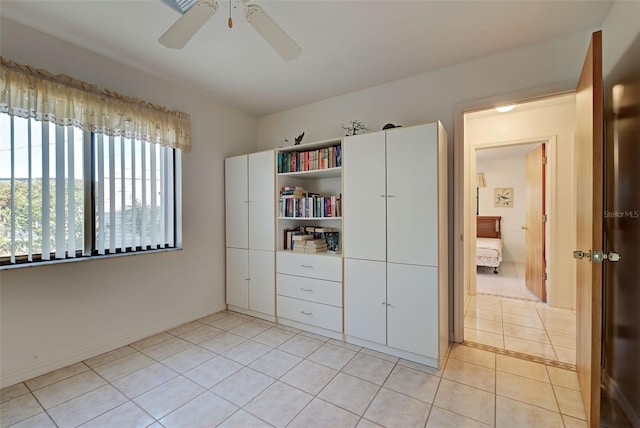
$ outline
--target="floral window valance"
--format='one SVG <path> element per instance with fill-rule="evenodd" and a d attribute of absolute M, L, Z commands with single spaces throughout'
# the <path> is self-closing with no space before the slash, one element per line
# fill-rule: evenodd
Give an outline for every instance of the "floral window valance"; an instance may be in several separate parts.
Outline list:
<path fill-rule="evenodd" d="M 170 111 L 162 107 L 135 98 L 131 98 L 64 75 L 53 75 L 47 71 L 15 63 L 0 56 L 0 112 L 22 117 L 51 122 L 61 125 L 73 125 L 82 129 L 111 136 L 124 136 L 178 149 L 188 153 L 191 148 L 191 127 L 189 114 L 177 111 Z"/>

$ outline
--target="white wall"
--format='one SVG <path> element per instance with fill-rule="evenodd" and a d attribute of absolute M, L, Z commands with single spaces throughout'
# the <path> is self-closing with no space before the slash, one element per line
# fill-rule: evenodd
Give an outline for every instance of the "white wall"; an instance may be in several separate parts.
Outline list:
<path fill-rule="evenodd" d="M 255 118 L 228 108 L 197 93 L 154 77 L 10 21 L 1 21 L 1 52 L 3 57 L 57 73 L 64 73 L 114 91 L 188 113 L 191 117 L 193 150 L 183 155 L 183 251 L 133 256 L 0 271 L 1 385 L 6 386 L 100 353 L 225 308 L 224 203 L 224 157 L 255 150 L 257 123 Z"/>
<path fill-rule="evenodd" d="M 553 85 L 557 88 L 574 89 L 577 81 L 588 45 L 591 31 L 585 31 L 573 35 L 487 57 L 344 95 L 259 118 L 259 144 L 262 149 L 278 147 L 284 138 L 290 138 L 305 131 L 305 143 L 345 135 L 340 125 L 353 119 L 363 120 L 371 130 L 380 130 L 387 122 L 408 126 L 440 120 L 448 133 L 450 147 L 452 142 L 454 107 L 458 104 L 481 98 Z M 416 52 L 427 56 L 429 52 Z"/>
<path fill-rule="evenodd" d="M 503 261 L 525 263 L 526 246 L 524 232 L 521 228 L 525 223 L 525 194 L 526 190 L 525 175 L 525 157 L 506 159 L 478 159 L 476 165 L 477 172 L 484 172 L 486 187 L 479 188 L 479 216 L 502 216 L 501 225 L 503 244 Z M 496 187 L 513 187 L 514 201 L 512 207 L 494 207 L 494 191 Z M 501 150 L 499 149 L 486 149 L 490 150 Z"/>
<path fill-rule="evenodd" d="M 634 40 L 640 33 L 640 1 L 622 1 L 618 0 L 611 9 L 605 21 L 602 26 L 603 36 L 603 75 L 605 80 L 612 69 Z"/>

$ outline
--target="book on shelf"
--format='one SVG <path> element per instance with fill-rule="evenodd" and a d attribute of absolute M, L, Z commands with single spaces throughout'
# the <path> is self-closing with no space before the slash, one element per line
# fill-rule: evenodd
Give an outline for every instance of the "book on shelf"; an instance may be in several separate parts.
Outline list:
<path fill-rule="evenodd" d="M 280 196 L 279 205 L 279 217 L 310 218 L 328 218 L 341 216 L 341 196 L 320 196 L 319 194 L 310 192 L 301 192 L 298 190 L 287 190 Z"/>
<path fill-rule="evenodd" d="M 317 241 L 321 241 L 322 242 L 318 242 L 306 241 L 303 246 L 313 248 L 327 247 L 327 244 L 325 240 L 323 239 Z"/>
<path fill-rule="evenodd" d="M 331 251 L 337 252 L 339 249 L 339 232 L 335 231 L 331 231 L 333 232 L 327 232 L 324 234 L 327 245 L 327 249 Z"/>
<path fill-rule="evenodd" d="M 313 231 L 315 233 L 321 233 L 330 232 L 334 231 L 334 228 L 330 227 L 315 227 Z"/>
<path fill-rule="evenodd" d="M 295 230 L 287 228 L 283 230 L 283 249 L 287 250 L 291 249 L 292 236 L 293 236 L 294 231 Z"/>
<path fill-rule="evenodd" d="M 284 197 L 285 196 L 295 196 L 302 197 L 304 193 L 304 188 L 300 186 L 283 186 L 280 191 L 280 195 Z"/>
<path fill-rule="evenodd" d="M 277 159 L 277 167 L 278 173 L 288 173 L 333 168 L 341 166 L 341 145 L 334 145 L 314 150 L 283 152 L 278 152 Z"/>
<path fill-rule="evenodd" d="M 294 241 L 293 237 L 300 235 L 306 235 L 305 231 L 303 227 L 299 227 L 297 228 L 285 228 L 283 231 L 283 249 L 288 250 L 292 250 Z"/>
<path fill-rule="evenodd" d="M 302 234 L 294 235 L 292 236 L 293 241 L 308 241 L 313 239 L 313 235 L 309 234 L 304 234 L 300 233 Z"/>
<path fill-rule="evenodd" d="M 303 252 L 308 253 L 319 253 L 328 251 L 326 246 L 322 247 L 310 247 L 304 246 Z"/>

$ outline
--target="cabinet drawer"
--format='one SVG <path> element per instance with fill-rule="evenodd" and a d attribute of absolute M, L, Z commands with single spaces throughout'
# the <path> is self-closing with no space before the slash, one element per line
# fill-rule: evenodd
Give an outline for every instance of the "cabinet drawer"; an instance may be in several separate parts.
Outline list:
<path fill-rule="evenodd" d="M 279 295 L 277 298 L 277 313 L 278 317 L 285 318 L 295 321 L 338 332 L 342 332 L 342 308 L 301 300 Z"/>
<path fill-rule="evenodd" d="M 340 307 L 342 306 L 342 283 L 303 277 L 294 276 L 281 274 L 277 274 L 277 294 L 298 299 Z"/>
<path fill-rule="evenodd" d="M 277 257 L 277 272 L 287 274 L 327 280 L 342 282 L 342 258 L 324 255 L 305 254 L 301 254 L 289 252 L 278 252 Z"/>

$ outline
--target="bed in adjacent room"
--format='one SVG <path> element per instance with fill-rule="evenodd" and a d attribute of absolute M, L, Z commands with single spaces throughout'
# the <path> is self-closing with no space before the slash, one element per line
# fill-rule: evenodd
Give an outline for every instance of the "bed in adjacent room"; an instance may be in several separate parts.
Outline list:
<path fill-rule="evenodd" d="M 498 274 L 498 268 L 502 261 L 502 253 L 503 245 L 501 237 L 501 216 L 477 216 L 476 261 L 476 266 L 482 266 L 493 267 L 493 273 Z"/>

